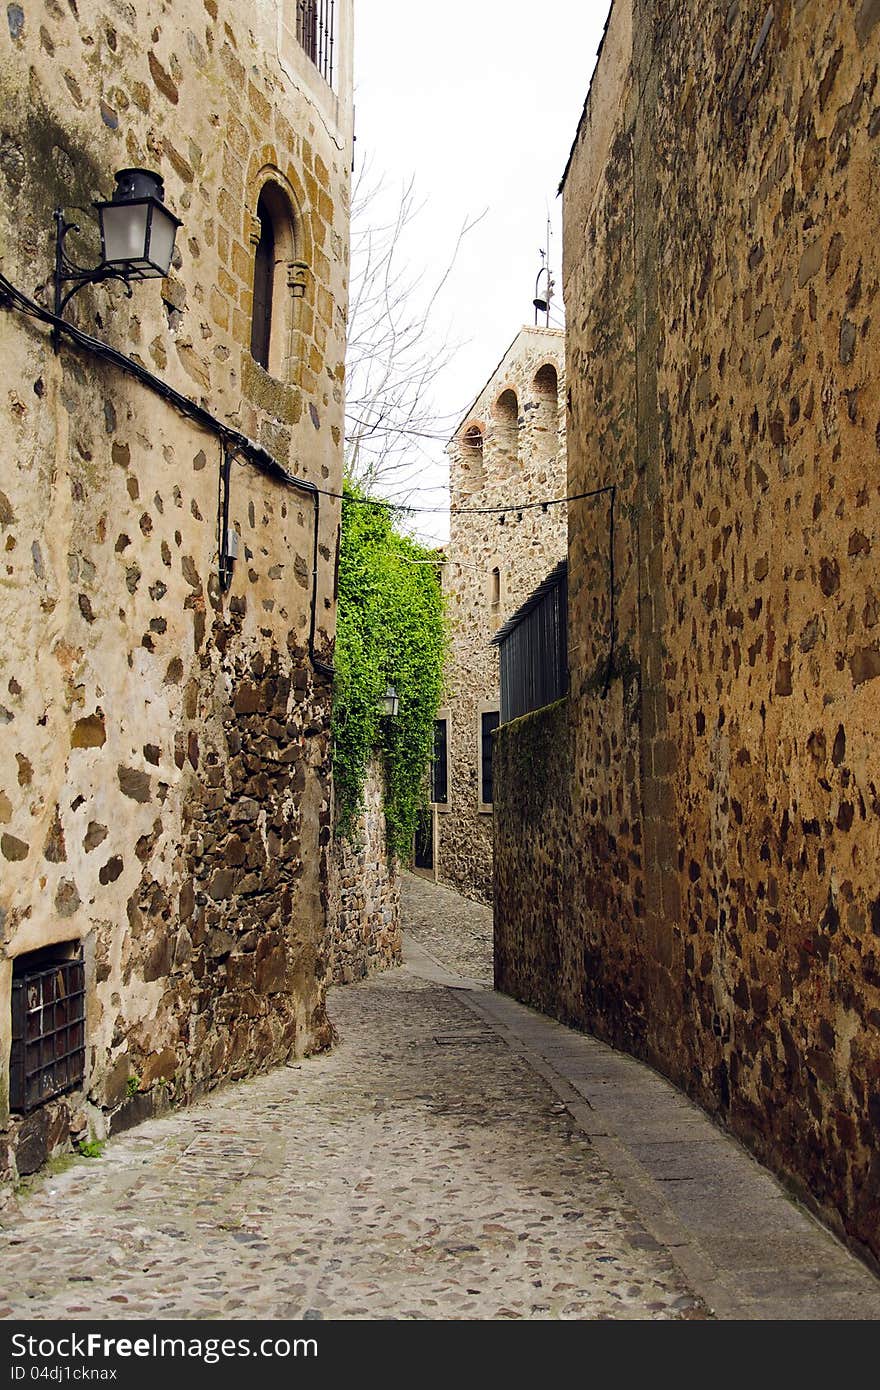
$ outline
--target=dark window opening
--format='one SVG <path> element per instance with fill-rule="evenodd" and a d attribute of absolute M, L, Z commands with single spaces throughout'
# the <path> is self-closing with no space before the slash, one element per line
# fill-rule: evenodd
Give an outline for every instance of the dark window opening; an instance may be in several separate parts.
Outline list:
<path fill-rule="evenodd" d="M 446 719 L 436 719 L 434 723 L 434 734 L 433 757 L 431 773 L 432 802 L 444 805 L 448 804 L 448 727 Z"/>
<path fill-rule="evenodd" d="M 500 716 L 498 711 L 491 711 L 481 714 L 481 760 L 482 790 L 481 795 L 483 804 L 492 804 L 494 799 L 492 758 L 493 752 L 493 733 L 499 727 Z"/>
<path fill-rule="evenodd" d="M 275 268 L 275 238 L 272 218 L 267 205 L 264 191 L 259 197 L 257 215 L 260 225 L 260 235 L 256 250 L 254 272 L 251 354 L 259 365 L 268 371 L 271 334 L 272 308 Z"/>
<path fill-rule="evenodd" d="M 429 807 L 422 807 L 419 812 L 416 825 L 414 852 L 414 863 L 416 868 L 427 870 L 432 870 L 434 866 L 433 825 L 433 813 Z"/>
<path fill-rule="evenodd" d="M 10 1075 L 10 1109 L 26 1114 L 48 1100 L 82 1084 L 85 1071 L 85 982 L 81 942 L 70 942 L 20 956 L 13 963 L 12 998 L 12 1041 Z"/>

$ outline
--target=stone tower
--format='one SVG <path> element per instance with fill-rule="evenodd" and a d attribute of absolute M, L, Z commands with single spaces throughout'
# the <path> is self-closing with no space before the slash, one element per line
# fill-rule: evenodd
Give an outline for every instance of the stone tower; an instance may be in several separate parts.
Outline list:
<path fill-rule="evenodd" d="M 492 889 L 492 829 L 491 742 L 499 708 L 497 651 L 489 645 L 493 634 L 566 553 L 566 505 L 529 505 L 565 497 L 564 332 L 555 329 L 523 327 L 450 441 L 451 530 L 443 581 L 453 630 L 447 677 L 447 703 L 438 716 L 434 793 L 431 819 L 432 844 L 433 874 L 467 896 L 490 902 Z M 481 514 L 480 508 L 502 508 Z"/>

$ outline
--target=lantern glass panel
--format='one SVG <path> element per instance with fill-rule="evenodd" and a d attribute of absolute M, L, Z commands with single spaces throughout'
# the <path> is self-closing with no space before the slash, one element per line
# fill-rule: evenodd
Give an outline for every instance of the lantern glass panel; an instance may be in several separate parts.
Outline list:
<path fill-rule="evenodd" d="M 147 237 L 147 221 L 150 204 L 146 202 L 126 202 L 115 204 L 104 204 L 100 210 L 102 225 L 104 253 L 105 262 L 109 264 L 125 263 L 149 274 L 155 274 L 145 260 L 145 249 Z"/>
<path fill-rule="evenodd" d="M 164 208 L 154 203 L 152 207 L 149 234 L 150 239 L 147 254 L 149 260 L 156 269 L 154 273 L 166 275 L 170 267 L 173 252 L 177 222 Z"/>

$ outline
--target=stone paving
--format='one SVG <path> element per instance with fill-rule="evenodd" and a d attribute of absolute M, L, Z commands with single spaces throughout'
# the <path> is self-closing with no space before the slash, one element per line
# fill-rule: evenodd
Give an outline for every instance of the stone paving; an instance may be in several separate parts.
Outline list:
<path fill-rule="evenodd" d="M 100 1159 L 77 1159 L 66 1172 L 42 1180 L 4 1219 L 0 1239 L 0 1316 L 74 1319 L 135 1317 L 204 1319 L 265 1318 L 539 1319 L 693 1318 L 705 1315 L 667 1252 L 650 1234 L 552 1090 L 448 989 L 403 968 L 333 992 L 331 1012 L 341 1037 L 333 1052 L 220 1091 L 209 1099 L 112 1139 Z M 445 954 L 485 973 L 486 947 L 470 933 Z"/>
<path fill-rule="evenodd" d="M 427 953 L 458 974 L 491 986 L 493 981 L 493 916 L 491 908 L 463 897 L 451 889 L 414 874 L 404 874 L 402 881 L 402 916 L 408 936 L 419 943 Z"/>
<path fill-rule="evenodd" d="M 492 978 L 491 910 L 411 875 L 404 880 L 405 958 L 421 977 L 455 990 L 480 1025 L 490 1028 L 544 1080 L 565 1107 L 575 1129 L 588 1137 L 593 1151 L 615 1178 L 652 1237 L 669 1252 L 697 1295 L 718 1318 L 742 1320 L 880 1320 L 880 1282 L 831 1233 L 788 1196 L 772 1174 L 663 1077 L 635 1059 L 477 984 L 467 987 L 463 972 L 484 983 Z"/>
<path fill-rule="evenodd" d="M 408 966 L 332 992 L 330 1009 L 340 1036 L 334 1051 L 234 1086 L 111 1140 L 100 1159 L 76 1159 L 64 1171 L 41 1179 L 0 1217 L 0 1318 L 549 1319 L 849 1318 L 880 1316 L 880 1285 L 846 1250 L 784 1195 L 772 1178 L 689 1102 L 648 1068 L 486 989 L 491 967 L 490 913 L 421 879 L 406 877 L 403 894 Z"/>

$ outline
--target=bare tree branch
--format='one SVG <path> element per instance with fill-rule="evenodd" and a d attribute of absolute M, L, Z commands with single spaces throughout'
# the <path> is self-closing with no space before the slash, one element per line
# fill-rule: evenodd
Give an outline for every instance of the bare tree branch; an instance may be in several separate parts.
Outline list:
<path fill-rule="evenodd" d="M 348 332 L 346 430 L 346 472 L 351 479 L 370 490 L 379 483 L 393 479 L 397 490 L 412 484 L 429 459 L 420 441 L 446 441 L 457 417 L 439 413 L 432 398 L 432 384 L 460 347 L 439 331 L 436 322 L 439 299 L 448 282 L 464 238 L 486 213 L 463 221 L 446 264 L 434 283 L 427 283 L 426 271 L 414 272 L 406 262 L 406 238 L 426 206 L 416 200 L 413 178 L 402 189 L 393 215 L 377 222 L 377 205 L 384 200 L 384 181 L 373 179 L 369 164 L 363 166 L 355 184 L 352 209 L 352 267 Z"/>

